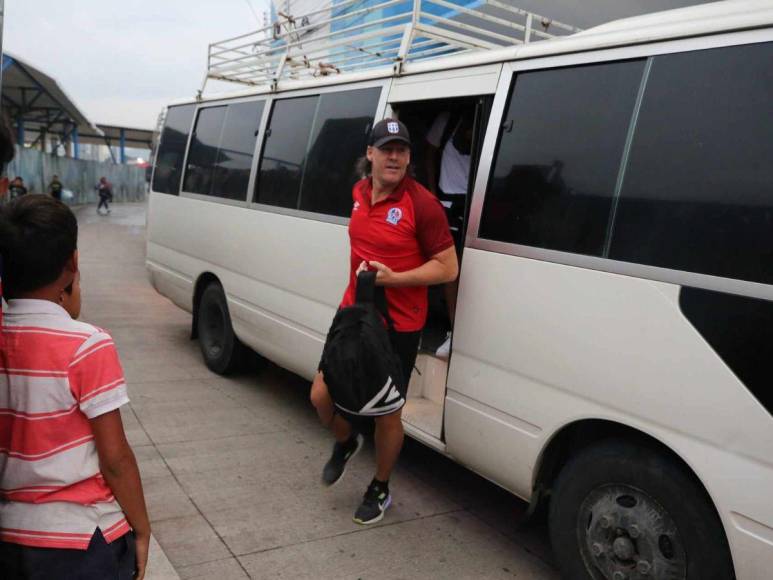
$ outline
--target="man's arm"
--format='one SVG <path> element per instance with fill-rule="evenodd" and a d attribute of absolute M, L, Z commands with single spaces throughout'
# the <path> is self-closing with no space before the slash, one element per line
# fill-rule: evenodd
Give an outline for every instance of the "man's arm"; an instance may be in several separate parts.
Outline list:
<path fill-rule="evenodd" d="M 450 114 L 447 110 L 439 114 L 435 119 L 432 126 L 425 137 L 426 148 L 425 163 L 425 167 L 428 184 L 428 188 L 433 194 L 437 195 L 439 187 L 437 170 L 441 156 L 441 151 L 442 139 L 446 126 L 450 119 Z"/>
<path fill-rule="evenodd" d="M 402 272 L 395 272 L 380 262 L 372 261 L 367 263 L 377 271 L 376 284 L 382 286 L 398 287 L 415 286 L 424 286 L 447 283 L 456 279 L 458 275 L 458 263 L 455 249 L 453 245 L 434 255 L 421 266 L 414 269 Z"/>
<path fill-rule="evenodd" d="M 119 410 L 116 409 L 90 420 L 91 425 L 99 458 L 100 469 L 104 478 L 117 500 L 135 533 L 137 550 L 137 580 L 143 579 L 147 562 L 150 534 L 150 525 L 144 498 L 141 480 L 135 457 L 126 439 Z"/>

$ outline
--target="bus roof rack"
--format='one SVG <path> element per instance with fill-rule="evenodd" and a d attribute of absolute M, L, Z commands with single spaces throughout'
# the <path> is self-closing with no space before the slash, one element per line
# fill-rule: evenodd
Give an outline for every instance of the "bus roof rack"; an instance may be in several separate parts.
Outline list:
<path fill-rule="evenodd" d="M 274 90 L 281 80 L 323 76 L 392 65 L 398 75 L 404 63 L 480 50 L 493 49 L 571 34 L 582 30 L 519 8 L 498 0 L 481 0 L 472 8 L 456 3 L 464 0 L 345 0 L 341 2 L 331 2 L 324 8 L 299 16 L 278 12 L 275 23 L 256 31 L 209 45 L 207 72 L 198 96 L 204 91 L 208 78 L 255 86 L 270 86 Z"/>

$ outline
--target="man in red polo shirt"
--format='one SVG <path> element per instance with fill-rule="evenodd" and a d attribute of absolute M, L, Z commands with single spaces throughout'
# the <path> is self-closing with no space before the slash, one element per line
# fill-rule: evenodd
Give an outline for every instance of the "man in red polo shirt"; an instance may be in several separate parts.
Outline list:
<path fill-rule="evenodd" d="M 406 391 L 417 353 L 421 333 L 427 318 L 427 286 L 452 282 L 458 275 L 458 263 L 445 212 L 437 198 L 407 174 L 411 151 L 410 137 L 406 127 L 395 119 L 387 118 L 373 126 L 366 154 L 371 176 L 355 184 L 353 191 L 353 207 L 349 226 L 350 246 L 350 278 L 341 306 L 346 307 L 354 303 L 357 272 L 365 268 L 377 271 L 376 285 L 384 286 L 388 312 L 393 324 L 390 337 L 394 351 L 400 358 L 404 376 L 402 388 Z M 374 523 L 382 519 L 384 512 L 391 503 L 388 481 L 401 449 L 404 436 L 400 409 L 392 413 L 375 417 L 376 472 L 353 519 L 360 524 Z M 362 437 L 353 430 L 349 422 L 336 412 L 322 374 L 318 373 L 312 385 L 311 399 L 323 423 L 330 426 L 336 439 L 332 454 L 323 471 L 323 483 L 331 486 L 342 477 L 347 463 L 362 446 Z"/>

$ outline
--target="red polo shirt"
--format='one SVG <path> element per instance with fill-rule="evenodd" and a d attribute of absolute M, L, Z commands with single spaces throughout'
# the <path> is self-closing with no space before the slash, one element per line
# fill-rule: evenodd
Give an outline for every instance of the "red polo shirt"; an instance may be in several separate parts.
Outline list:
<path fill-rule="evenodd" d="M 350 262 L 350 279 L 341 306 L 345 307 L 354 304 L 355 299 L 356 277 L 355 272 L 363 260 L 381 262 L 397 273 L 412 270 L 422 265 L 435 255 L 453 245 L 446 216 L 442 206 L 434 195 L 410 177 L 406 177 L 391 195 L 371 206 L 372 182 L 369 178 L 356 183 L 353 188 L 353 206 L 349 227 L 351 253 Z M 385 289 L 388 309 L 396 331 L 409 332 L 421 330 L 426 322 L 428 302 L 426 286 L 411 287 L 389 287 Z"/>

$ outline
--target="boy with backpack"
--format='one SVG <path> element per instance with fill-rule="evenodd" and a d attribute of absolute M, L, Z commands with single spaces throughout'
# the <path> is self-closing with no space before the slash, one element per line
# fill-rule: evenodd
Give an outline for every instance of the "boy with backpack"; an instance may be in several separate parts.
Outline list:
<path fill-rule="evenodd" d="M 115 343 L 106 331 L 78 320 L 81 307 L 76 218 L 67 206 L 47 195 L 28 195 L 11 202 L 0 211 L 0 246 L 3 290 L 8 304 L 0 329 L 0 541 L 0 571 L 3 579 L 124 579 L 144 577 L 150 537 L 150 527 L 137 463 L 124 434 L 119 408 L 129 402 Z"/>
<path fill-rule="evenodd" d="M 103 205 L 108 215 L 110 213 L 109 202 L 111 202 L 113 198 L 112 188 L 112 184 L 108 181 L 106 177 L 102 176 L 97 184 L 96 188 L 98 193 L 99 201 L 97 209 L 97 213 L 100 214 L 100 211 Z"/>
<path fill-rule="evenodd" d="M 368 524 L 380 521 L 390 504 L 389 479 L 402 447 L 404 437 L 401 414 L 427 313 L 427 286 L 455 280 L 458 272 L 458 263 L 447 219 L 438 199 L 407 174 L 410 161 L 411 143 L 407 127 L 395 119 L 383 119 L 372 128 L 366 155 L 371 176 L 356 183 L 353 189 L 353 205 L 349 228 L 351 250 L 349 283 L 328 339 L 320 366 L 311 388 L 311 399 L 322 422 L 331 428 L 336 439 L 331 456 L 323 470 L 323 483 L 330 486 L 341 480 L 348 461 L 361 449 L 362 437 L 356 433 L 344 413 L 373 417 L 375 422 L 376 473 L 354 515 L 355 523 Z M 339 376 L 353 376 L 346 368 L 366 369 L 373 366 L 364 361 L 351 361 L 352 348 L 332 349 L 331 340 L 342 333 L 341 323 L 346 323 L 350 308 L 362 304 L 362 288 L 358 288 L 359 275 L 368 269 L 375 273 L 375 285 L 384 287 L 389 348 L 384 347 L 384 357 L 396 357 L 400 372 L 385 373 L 387 378 L 381 385 L 384 376 L 370 377 L 368 371 L 355 373 L 359 381 L 372 380 L 374 384 L 327 384 L 327 379 L 336 381 Z M 369 391 L 360 408 L 352 409 L 341 403 L 341 389 Z M 374 334 L 372 343 L 377 344 L 380 339 Z M 343 367 L 344 373 L 332 372 Z"/>

